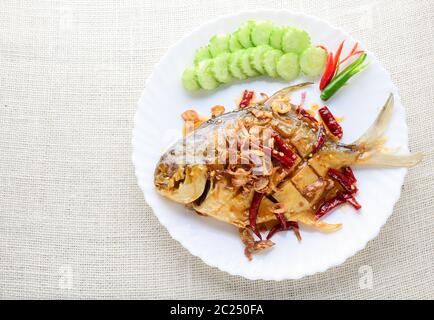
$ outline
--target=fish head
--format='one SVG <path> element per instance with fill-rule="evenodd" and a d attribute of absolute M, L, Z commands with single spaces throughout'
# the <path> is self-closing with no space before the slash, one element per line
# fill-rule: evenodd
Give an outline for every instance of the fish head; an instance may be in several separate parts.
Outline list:
<path fill-rule="evenodd" d="M 198 199 L 204 192 L 208 177 L 208 171 L 207 166 L 200 164 L 179 164 L 160 161 L 155 170 L 154 179 L 154 183 L 158 192 L 164 196 L 178 203 L 188 204 Z"/>

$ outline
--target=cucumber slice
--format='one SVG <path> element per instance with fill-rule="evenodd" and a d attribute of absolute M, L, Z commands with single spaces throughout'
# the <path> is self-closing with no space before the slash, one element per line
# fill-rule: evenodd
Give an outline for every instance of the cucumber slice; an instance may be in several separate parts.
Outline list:
<path fill-rule="evenodd" d="M 243 72 L 239 66 L 240 62 L 241 55 L 243 54 L 245 50 L 240 50 L 230 54 L 229 61 L 229 70 L 233 77 L 237 79 L 242 80 L 247 79 L 247 75 Z"/>
<path fill-rule="evenodd" d="M 218 81 L 222 83 L 227 83 L 232 82 L 233 78 L 229 70 L 229 64 L 228 62 L 230 54 L 228 53 L 223 53 L 214 59 L 212 66 L 212 70 L 214 77 Z"/>
<path fill-rule="evenodd" d="M 320 76 L 323 72 L 326 64 L 327 54 L 325 50 L 321 48 L 317 47 L 310 47 L 304 51 L 300 57 L 300 67 L 304 74 L 310 77 L 316 77 Z"/>
<path fill-rule="evenodd" d="M 267 75 L 271 77 L 277 77 L 278 75 L 276 70 L 276 66 L 278 61 L 282 55 L 282 51 L 275 49 L 274 49 L 266 51 L 263 55 L 262 65 Z"/>
<path fill-rule="evenodd" d="M 198 82 L 197 83 L 196 71 L 194 67 L 189 67 L 184 70 L 184 71 L 181 78 L 183 86 L 186 90 L 191 91 L 196 91 L 200 89 L 200 86 Z"/>
<path fill-rule="evenodd" d="M 310 46 L 310 38 L 309 34 L 305 31 L 294 27 L 290 27 L 283 35 L 282 40 L 282 50 L 285 52 L 292 52 L 300 54 L 306 49 Z"/>
<path fill-rule="evenodd" d="M 209 50 L 208 46 L 203 46 L 205 47 L 201 47 L 198 49 L 196 51 L 194 59 L 194 64 L 196 65 L 200 62 L 204 60 L 212 58 L 211 54 Z"/>
<path fill-rule="evenodd" d="M 243 47 L 239 41 L 238 38 L 238 33 L 236 32 L 230 35 L 229 44 L 229 48 L 230 52 L 234 52 L 243 49 Z"/>
<path fill-rule="evenodd" d="M 238 39 L 241 44 L 244 48 L 249 48 L 253 46 L 253 44 L 251 40 L 251 32 L 254 26 L 255 26 L 255 22 L 250 20 L 244 23 L 237 31 Z"/>
<path fill-rule="evenodd" d="M 251 48 L 244 50 L 241 56 L 240 55 L 239 65 L 244 74 L 245 74 L 249 77 L 254 77 L 259 75 L 259 74 L 252 66 L 250 62 L 250 55 L 252 51 L 255 48 Z"/>
<path fill-rule="evenodd" d="M 277 63 L 276 68 L 277 74 L 282 78 L 287 81 L 291 81 L 298 77 L 300 70 L 299 59 L 297 54 L 291 52 L 285 54 L 280 57 Z"/>
<path fill-rule="evenodd" d="M 268 45 L 262 45 L 252 49 L 250 52 L 250 62 L 254 69 L 260 73 L 261 74 L 265 74 L 265 71 L 262 64 L 263 58 L 263 54 L 267 51 L 272 50 L 272 48 Z"/>
<path fill-rule="evenodd" d="M 221 35 L 216 35 L 211 38 L 210 41 L 209 46 L 209 50 L 212 56 L 212 57 L 216 57 L 221 54 L 227 52 L 229 52 L 229 39 L 230 35 L 226 35 L 220 34 Z"/>
<path fill-rule="evenodd" d="M 251 35 L 251 39 L 254 46 L 257 46 L 269 44 L 270 36 L 274 26 L 272 22 L 270 21 L 260 21 L 255 24 L 252 29 Z"/>
<path fill-rule="evenodd" d="M 270 37 L 270 44 L 273 48 L 281 50 L 282 48 L 282 38 L 284 33 L 285 33 L 288 28 L 289 27 L 279 26 L 275 26 L 272 31 Z"/>
<path fill-rule="evenodd" d="M 199 85 L 204 89 L 209 90 L 215 89 L 219 86 L 219 82 L 214 78 L 212 71 L 212 67 L 213 61 L 212 59 L 207 59 L 209 60 L 204 60 L 199 63 L 196 70 L 197 77 Z"/>

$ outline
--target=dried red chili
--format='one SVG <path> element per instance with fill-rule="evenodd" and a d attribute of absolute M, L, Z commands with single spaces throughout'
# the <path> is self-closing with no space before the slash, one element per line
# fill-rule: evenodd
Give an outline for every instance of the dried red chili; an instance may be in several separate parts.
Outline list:
<path fill-rule="evenodd" d="M 362 206 L 360 205 L 352 194 L 348 194 L 346 193 L 341 195 L 344 200 L 350 204 L 357 210 L 359 210 Z"/>
<path fill-rule="evenodd" d="M 339 193 L 339 194 L 325 202 L 319 207 L 315 215 L 315 219 L 319 219 L 334 209 L 343 204 L 347 202 L 353 206 L 356 210 L 360 210 L 361 206 L 357 201 L 352 194 L 344 193 Z"/>
<path fill-rule="evenodd" d="M 317 219 L 319 219 L 337 207 L 341 205 L 347 201 L 340 195 L 338 195 L 333 198 L 326 201 L 322 204 L 321 205 L 316 212 L 315 217 Z"/>
<path fill-rule="evenodd" d="M 244 108 L 248 106 L 250 103 L 253 97 L 254 93 L 254 91 L 252 91 L 244 90 L 243 95 L 241 101 L 239 105 L 240 108 Z"/>
<path fill-rule="evenodd" d="M 317 140 L 312 150 L 312 154 L 315 154 L 323 145 L 325 141 L 325 130 L 323 125 L 319 125 L 318 128 L 317 136 Z"/>
<path fill-rule="evenodd" d="M 354 183 L 343 173 L 335 169 L 331 168 L 328 171 L 328 176 L 340 183 L 340 184 L 344 189 L 347 193 L 352 194 L 356 193 L 358 190 Z"/>
<path fill-rule="evenodd" d="M 253 198 L 250 208 L 249 213 L 249 218 L 250 226 L 253 232 L 262 240 L 262 237 L 257 227 L 257 223 L 256 222 L 260 204 L 265 194 L 261 193 L 255 192 Z"/>
<path fill-rule="evenodd" d="M 332 78 L 336 73 L 336 71 L 339 63 L 340 57 L 343 47 L 345 41 L 342 41 L 337 50 L 334 57 L 333 62 L 333 73 Z"/>
<path fill-rule="evenodd" d="M 342 171 L 345 175 L 350 181 L 350 182 L 354 184 L 354 183 L 358 182 L 357 181 L 352 170 L 349 166 L 347 166 L 342 168 Z"/>
<path fill-rule="evenodd" d="M 294 162 L 292 159 L 292 158 L 287 157 L 283 152 L 280 152 L 274 149 L 261 145 L 259 145 L 259 147 L 261 150 L 270 154 L 272 159 L 273 159 L 279 162 L 285 167 L 290 168 L 293 166 Z"/>
<path fill-rule="evenodd" d="M 274 139 L 275 144 L 280 151 L 284 154 L 286 158 L 292 162 L 291 164 L 291 168 L 297 159 L 297 158 L 296 154 L 293 151 L 283 140 L 277 133 L 273 133 L 272 136 Z"/>
<path fill-rule="evenodd" d="M 330 111 L 327 106 L 323 106 L 325 107 L 320 108 L 318 112 L 320 116 L 324 123 L 332 134 L 340 139 L 342 138 L 343 134 L 343 130 L 339 123 L 338 123 L 333 115 Z"/>
<path fill-rule="evenodd" d="M 318 122 L 318 120 L 308 112 L 300 106 L 298 106 L 296 110 L 296 113 L 300 114 L 300 115 L 309 120 L 315 127 Z"/>

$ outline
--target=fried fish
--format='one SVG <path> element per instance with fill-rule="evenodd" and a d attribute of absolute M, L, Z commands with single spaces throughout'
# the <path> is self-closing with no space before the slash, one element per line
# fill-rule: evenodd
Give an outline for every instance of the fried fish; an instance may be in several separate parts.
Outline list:
<path fill-rule="evenodd" d="M 264 248 L 271 246 L 272 242 L 252 242 L 252 238 L 246 238 L 246 231 L 251 230 L 260 237 L 259 230 L 269 229 L 285 222 L 304 224 L 323 231 L 333 231 L 340 228 L 341 224 L 328 224 L 318 219 L 318 210 L 328 201 L 348 192 L 348 186 L 330 177 L 329 170 L 338 171 L 353 165 L 385 167 L 410 167 L 415 165 L 423 158 L 420 153 L 403 155 L 388 153 L 382 149 L 383 134 L 392 116 L 394 97 L 390 95 L 372 126 L 354 143 L 342 144 L 319 123 L 304 110 L 292 104 L 288 96 L 293 92 L 311 84 L 304 83 L 278 91 L 262 103 L 217 116 L 200 125 L 195 131 L 173 145 L 161 158 L 156 167 L 154 183 L 158 192 L 172 201 L 184 204 L 201 215 L 209 216 L 240 228 L 243 241 L 253 243 L 250 247 Z"/>

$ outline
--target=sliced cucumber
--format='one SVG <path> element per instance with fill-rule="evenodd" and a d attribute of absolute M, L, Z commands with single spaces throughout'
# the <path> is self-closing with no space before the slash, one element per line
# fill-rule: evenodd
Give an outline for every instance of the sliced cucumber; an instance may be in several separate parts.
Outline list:
<path fill-rule="evenodd" d="M 229 61 L 229 70 L 233 77 L 237 78 L 235 79 L 243 80 L 247 78 L 247 76 L 241 69 L 239 65 L 240 65 L 240 59 L 245 50 L 240 50 L 230 54 Z"/>
<path fill-rule="evenodd" d="M 229 48 L 230 52 L 234 52 L 243 49 L 243 47 L 239 41 L 238 38 L 238 33 L 236 32 L 230 35 L 229 44 Z"/>
<path fill-rule="evenodd" d="M 282 38 L 284 33 L 288 28 L 289 27 L 279 26 L 275 26 L 272 31 L 270 37 L 270 44 L 273 48 L 281 50 L 282 48 Z"/>
<path fill-rule="evenodd" d="M 282 78 L 287 81 L 291 81 L 298 77 L 300 70 L 299 59 L 297 54 L 291 52 L 285 54 L 280 57 L 277 63 L 276 68 L 277 74 Z"/>
<path fill-rule="evenodd" d="M 204 60 L 212 58 L 211 54 L 209 50 L 208 46 L 203 46 L 205 47 L 201 47 L 198 49 L 196 51 L 194 59 L 194 64 L 196 65 L 200 62 Z"/>
<path fill-rule="evenodd" d="M 214 77 L 212 70 L 213 59 L 207 59 L 209 60 L 204 60 L 202 61 L 198 64 L 196 72 L 199 85 L 204 89 L 209 90 L 216 89 L 219 85 L 219 83 Z"/>
<path fill-rule="evenodd" d="M 254 46 L 267 45 L 269 44 L 270 36 L 274 26 L 272 22 L 270 21 L 261 21 L 256 23 L 252 29 L 251 35 L 251 39 Z"/>
<path fill-rule="evenodd" d="M 262 62 L 263 62 L 263 56 L 266 51 L 272 50 L 272 48 L 268 45 L 262 45 L 252 49 L 250 52 L 250 62 L 254 69 L 260 73 L 261 74 L 265 74 L 265 70 L 264 70 Z"/>
<path fill-rule="evenodd" d="M 266 51 L 263 55 L 262 65 L 267 75 L 271 77 L 277 77 L 278 75 L 276 70 L 276 66 L 279 59 L 282 55 L 282 51 L 275 49 L 274 49 Z"/>
<path fill-rule="evenodd" d="M 237 31 L 238 39 L 241 44 L 244 48 L 249 48 L 253 46 L 253 44 L 251 40 L 251 34 L 252 30 L 255 25 L 254 21 L 249 20 L 244 23 Z"/>
<path fill-rule="evenodd" d="M 290 27 L 283 35 L 282 40 L 282 50 L 285 52 L 292 52 L 300 54 L 306 49 L 310 46 L 310 38 L 309 34 L 305 31 L 294 27 Z"/>
<path fill-rule="evenodd" d="M 259 74 L 252 66 L 250 62 L 250 55 L 252 51 L 255 48 L 250 48 L 245 50 L 244 50 L 241 56 L 240 57 L 239 63 L 240 67 L 244 74 L 245 74 L 249 77 L 254 77 L 259 75 Z"/>
<path fill-rule="evenodd" d="M 229 70 L 229 64 L 228 62 L 230 54 L 228 53 L 224 53 L 213 59 L 212 70 L 214 77 L 218 81 L 222 83 L 227 83 L 232 82 L 233 78 Z"/>
<path fill-rule="evenodd" d="M 189 91 L 196 91 L 200 89 L 200 86 L 198 82 L 197 83 L 196 71 L 194 67 L 189 67 L 184 70 L 184 71 L 181 78 L 184 88 Z"/>
<path fill-rule="evenodd" d="M 221 54 L 227 52 L 229 52 L 229 39 L 230 35 L 220 34 L 221 35 L 216 35 L 211 38 L 210 41 L 209 46 L 209 50 L 212 56 L 212 57 L 216 57 Z"/>
<path fill-rule="evenodd" d="M 300 67 L 304 74 L 310 77 L 316 77 L 320 76 L 323 72 L 326 64 L 327 54 L 325 50 L 321 48 L 317 47 L 310 47 L 304 51 L 300 57 Z"/>

